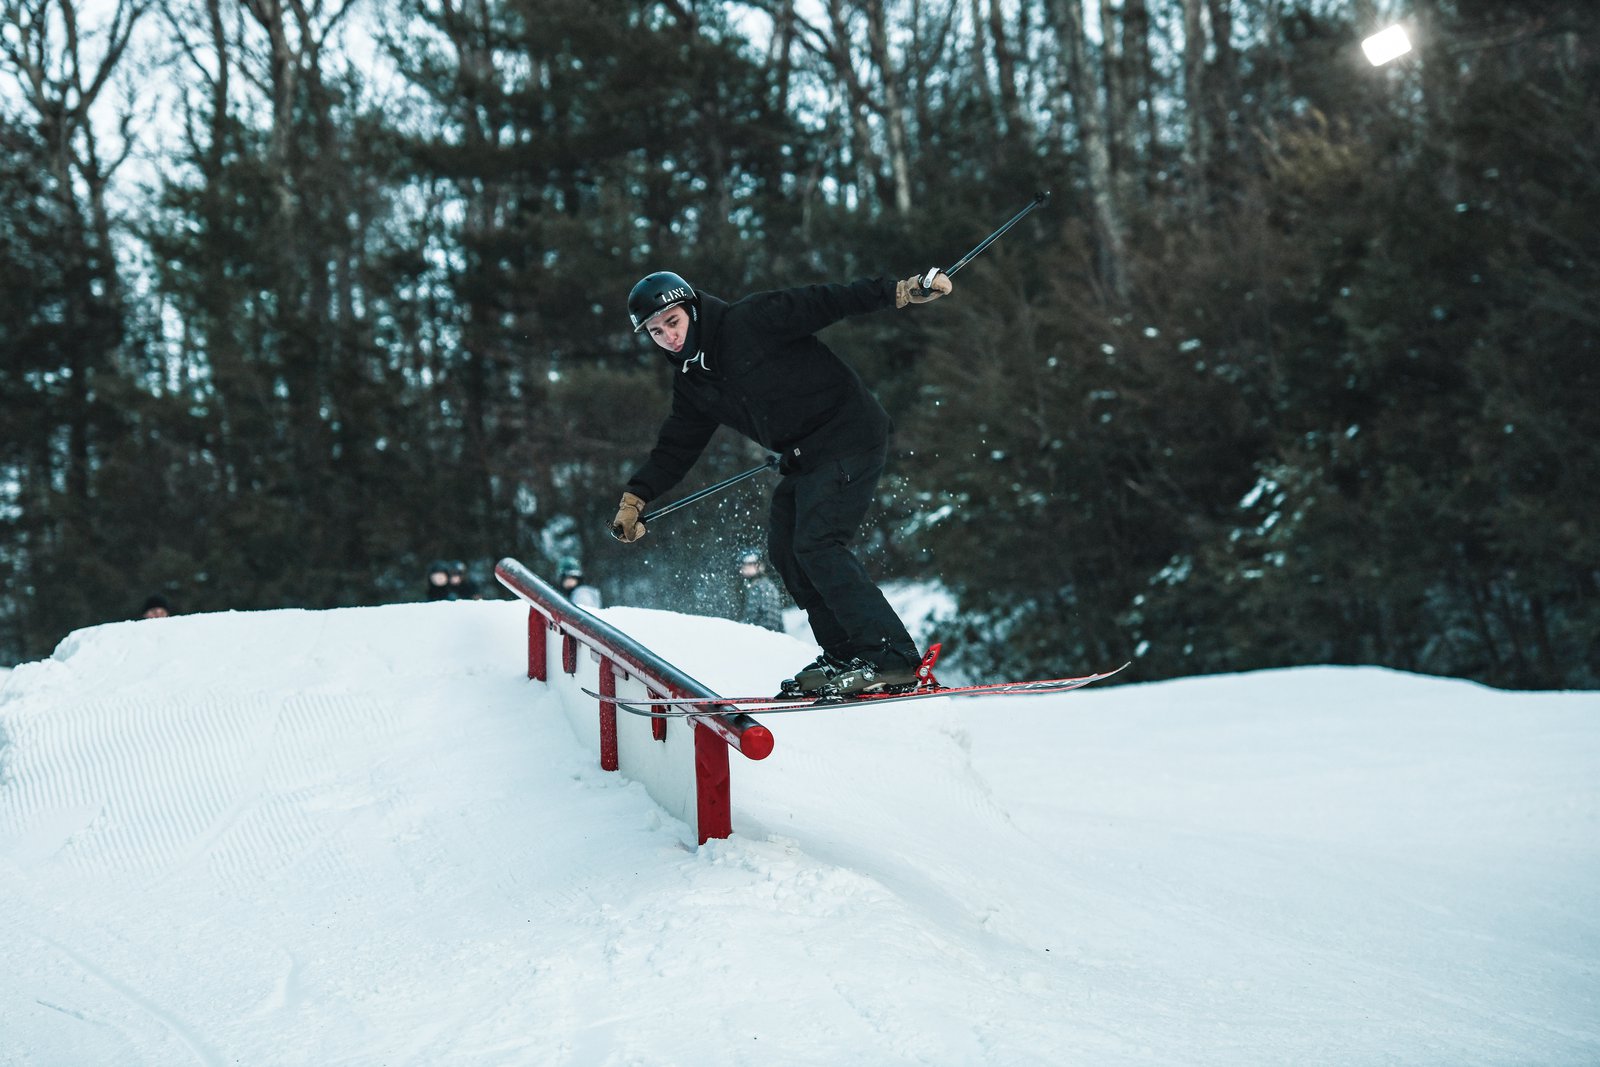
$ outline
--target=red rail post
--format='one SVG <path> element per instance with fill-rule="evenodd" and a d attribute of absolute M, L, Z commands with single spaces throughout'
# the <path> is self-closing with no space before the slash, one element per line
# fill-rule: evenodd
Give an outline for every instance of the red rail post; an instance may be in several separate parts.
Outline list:
<path fill-rule="evenodd" d="M 730 771 L 727 744 L 717 733 L 697 722 L 694 732 L 696 771 L 696 796 L 699 843 L 703 844 L 711 837 L 725 838 L 731 835 Z"/>
<path fill-rule="evenodd" d="M 617 710 L 615 704 L 609 701 L 601 700 L 599 706 L 600 763 L 603 770 L 614 771 L 618 769 L 619 763 L 618 755 Z M 608 657 L 601 657 L 599 665 L 599 682 L 601 694 L 606 697 L 616 697 L 616 673 L 613 662 Z"/>
<path fill-rule="evenodd" d="M 549 625 L 544 616 L 536 609 L 530 606 L 528 622 L 528 678 L 532 680 L 547 681 L 547 633 Z"/>

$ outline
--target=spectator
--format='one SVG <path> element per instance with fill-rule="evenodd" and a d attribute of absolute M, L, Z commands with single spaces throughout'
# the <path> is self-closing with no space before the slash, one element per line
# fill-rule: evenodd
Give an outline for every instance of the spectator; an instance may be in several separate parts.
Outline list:
<path fill-rule="evenodd" d="M 147 598 L 142 607 L 139 615 L 139 619 L 165 618 L 174 614 L 170 603 L 164 595 L 154 594 Z"/>
<path fill-rule="evenodd" d="M 451 600 L 458 599 L 458 594 L 451 584 L 451 565 L 445 560 L 435 560 L 428 568 L 426 583 L 426 599 L 430 601 Z"/>
<path fill-rule="evenodd" d="M 784 632 L 782 616 L 783 596 L 776 583 L 767 575 L 760 552 L 753 548 L 745 548 L 738 553 L 736 559 L 739 577 L 734 596 L 736 621 L 755 625 L 779 632 Z"/>
<path fill-rule="evenodd" d="M 602 605 L 601 595 L 596 587 L 585 583 L 582 566 L 575 557 L 568 556 L 561 559 L 558 565 L 558 588 L 575 604 L 588 610 L 598 610 Z"/>
<path fill-rule="evenodd" d="M 460 560 L 450 561 L 449 568 L 449 587 L 452 593 L 451 599 L 481 599 L 476 583 L 468 574 L 465 562 Z"/>

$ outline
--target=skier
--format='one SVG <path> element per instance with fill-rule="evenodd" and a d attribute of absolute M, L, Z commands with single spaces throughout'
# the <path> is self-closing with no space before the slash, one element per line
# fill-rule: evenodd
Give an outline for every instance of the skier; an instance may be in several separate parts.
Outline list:
<path fill-rule="evenodd" d="M 735 591 L 735 621 L 759 626 L 783 633 L 782 610 L 782 595 L 776 583 L 766 575 L 760 553 L 754 548 L 744 548 L 736 555 L 739 579 Z"/>
<path fill-rule="evenodd" d="M 641 516 L 647 504 L 679 483 L 697 460 L 719 425 L 727 425 L 779 455 L 781 479 L 771 501 L 767 553 L 791 597 L 805 611 L 822 654 L 782 684 L 782 694 L 879 692 L 912 688 L 921 656 L 907 630 L 848 546 L 870 505 L 887 457 L 890 418 L 853 369 L 813 334 L 847 316 L 929 302 L 952 291 L 951 279 L 939 271 L 926 289 L 918 276 L 897 282 L 887 277 L 759 292 L 730 303 L 695 289 L 678 274 L 663 271 L 646 275 L 629 292 L 628 309 L 635 333 L 645 331 L 675 368 L 672 404 L 651 454 L 628 482 L 612 526 L 617 539 L 634 543 L 646 532 Z"/>
<path fill-rule="evenodd" d="M 597 588 L 584 582 L 584 569 L 575 557 L 568 556 L 562 558 L 558 564 L 558 588 L 573 603 L 588 610 L 598 610 L 602 605 L 601 594 Z"/>

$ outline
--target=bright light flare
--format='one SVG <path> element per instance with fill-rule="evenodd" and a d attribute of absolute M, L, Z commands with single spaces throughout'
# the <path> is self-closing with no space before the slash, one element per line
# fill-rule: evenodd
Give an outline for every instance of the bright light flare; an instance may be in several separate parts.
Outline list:
<path fill-rule="evenodd" d="M 1411 51 L 1412 45 L 1403 27 L 1395 25 L 1369 37 L 1362 42 L 1362 48 L 1370 63 L 1375 66 L 1381 66 Z"/>

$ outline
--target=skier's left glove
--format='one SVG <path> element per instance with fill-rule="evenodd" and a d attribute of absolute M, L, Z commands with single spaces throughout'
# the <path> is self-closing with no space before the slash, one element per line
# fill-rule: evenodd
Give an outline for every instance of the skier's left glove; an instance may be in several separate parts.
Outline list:
<path fill-rule="evenodd" d="M 905 307 L 909 304 L 922 304 L 932 301 L 950 293 L 953 288 L 953 281 L 941 271 L 935 271 L 932 279 L 926 289 L 923 285 L 925 275 L 917 275 L 897 283 L 895 305 L 897 309 Z"/>

